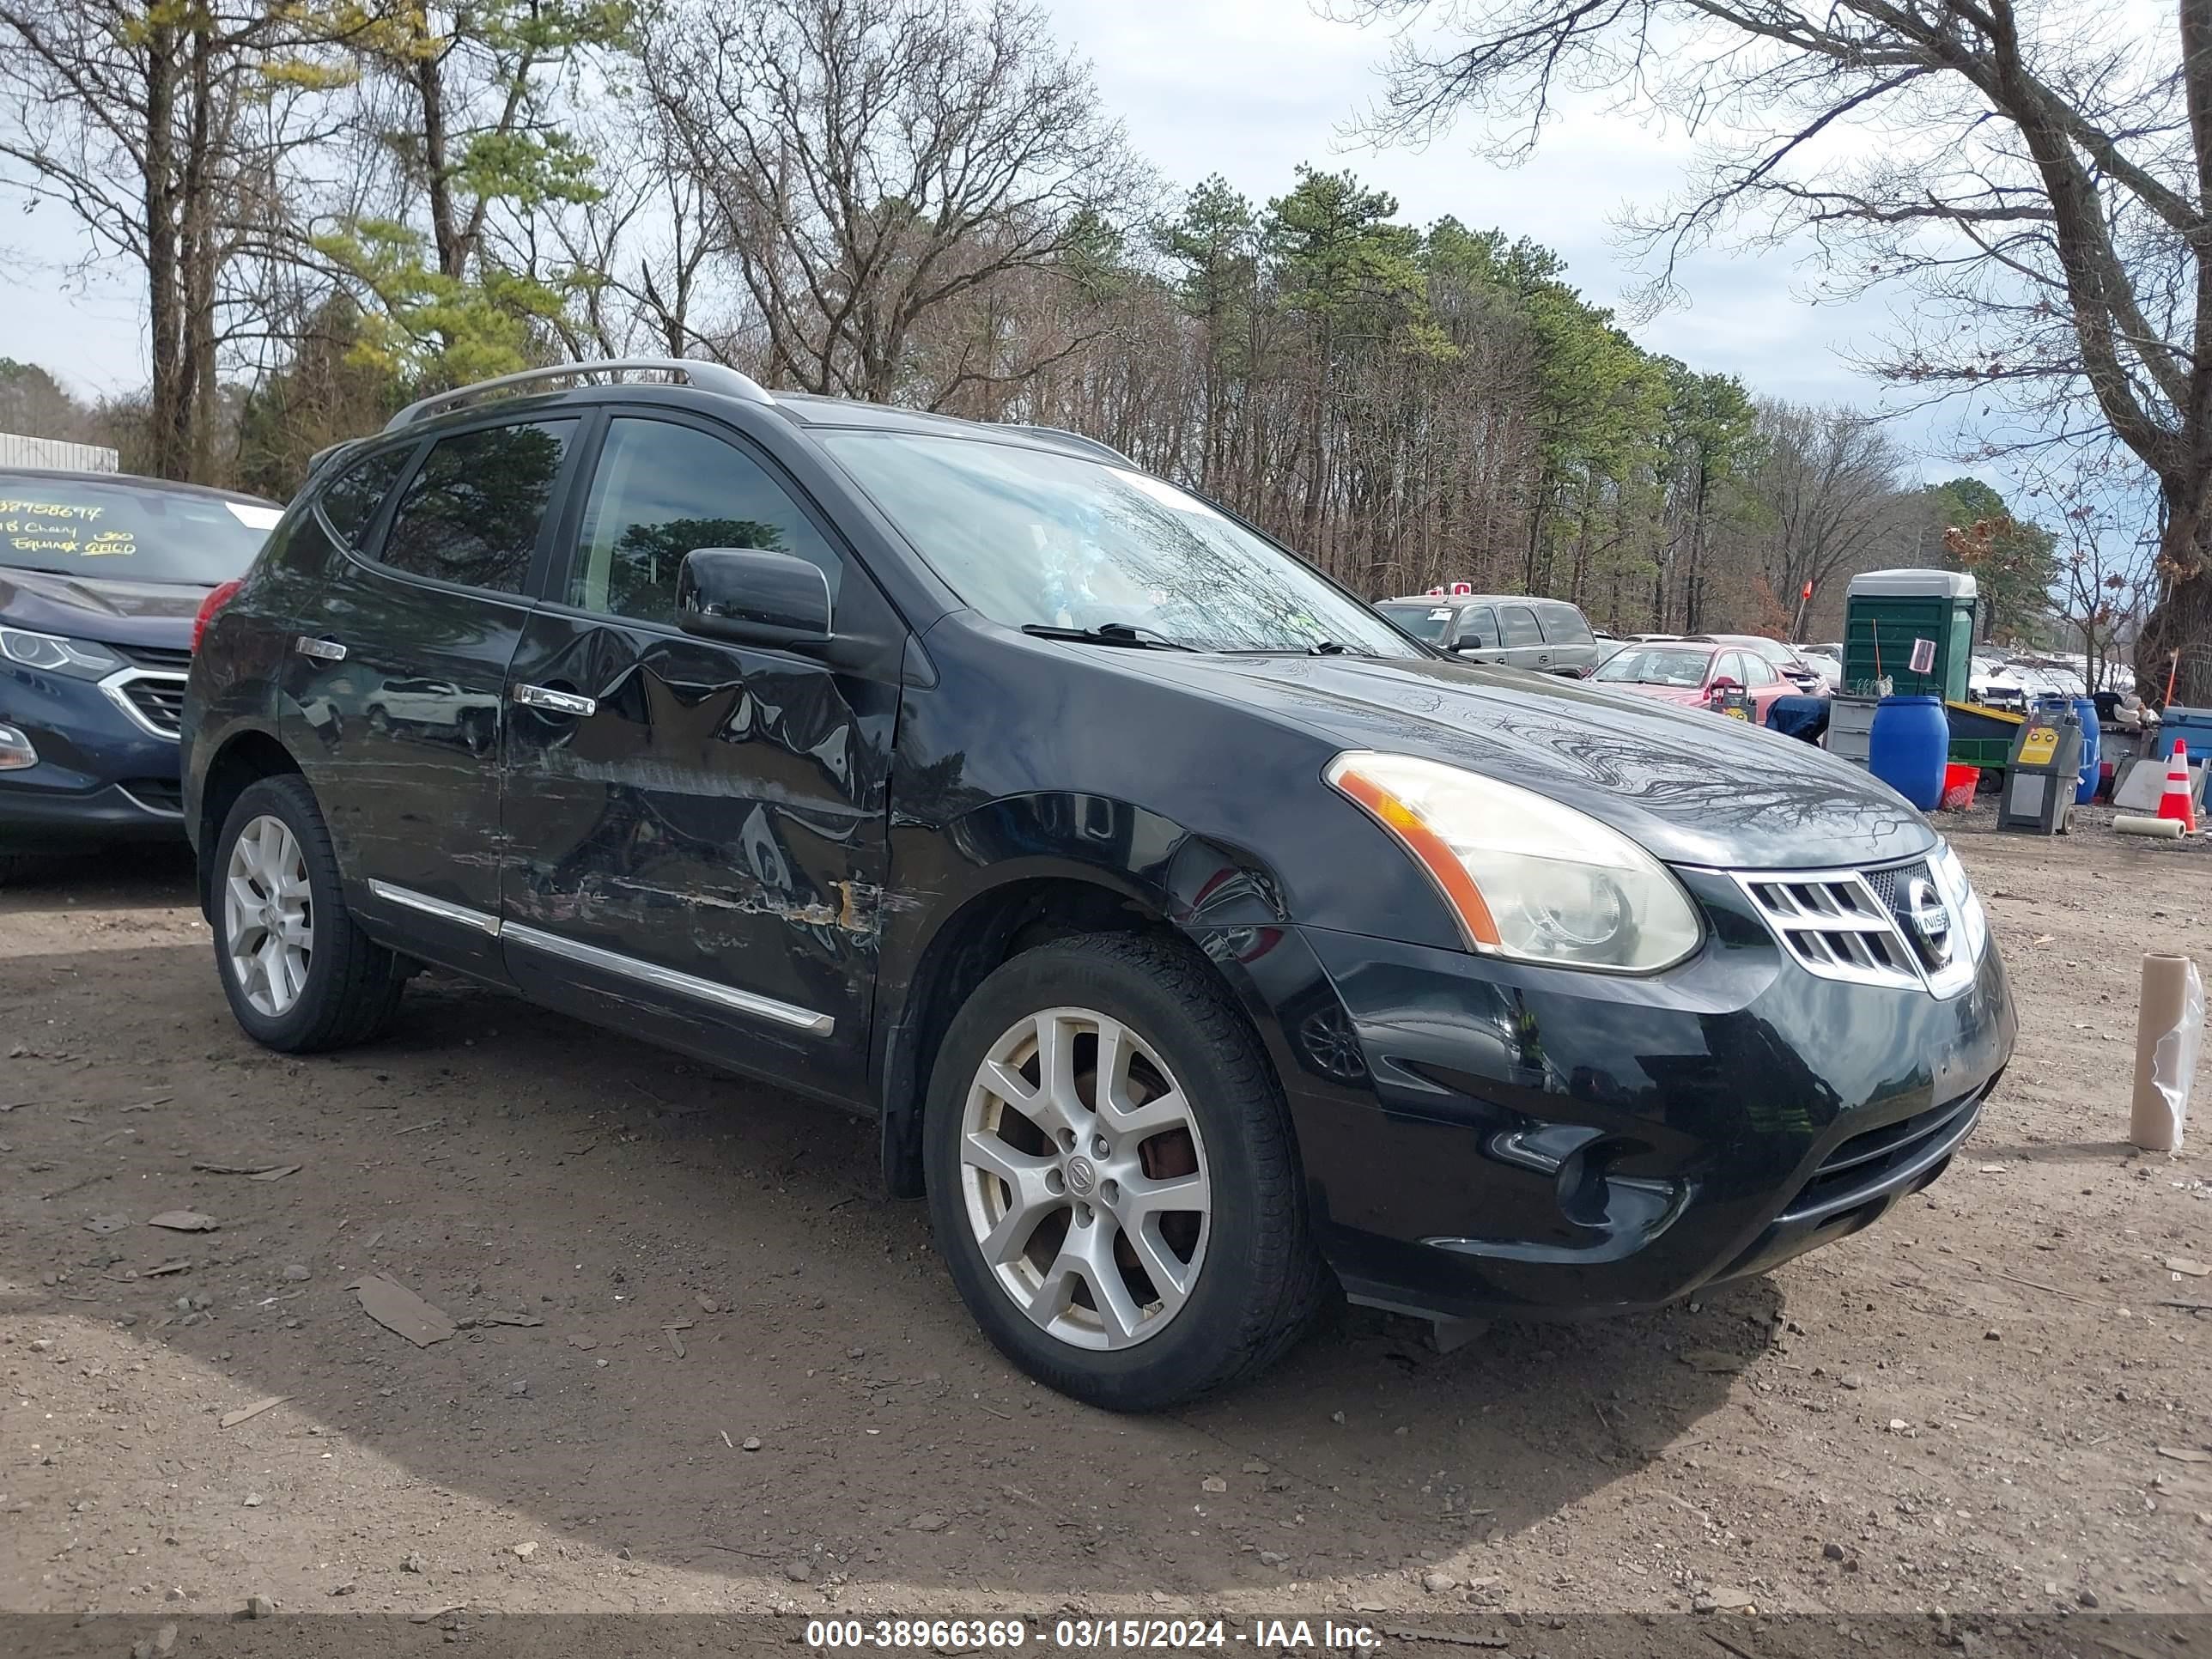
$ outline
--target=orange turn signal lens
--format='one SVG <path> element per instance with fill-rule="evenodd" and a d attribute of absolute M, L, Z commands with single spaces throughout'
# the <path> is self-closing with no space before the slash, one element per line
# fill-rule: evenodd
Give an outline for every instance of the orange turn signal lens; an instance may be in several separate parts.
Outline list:
<path fill-rule="evenodd" d="M 1369 812 L 1405 847 L 1428 875 L 1453 912 L 1471 948 L 1492 951 L 1500 946 L 1498 929 L 1483 895 L 1459 858 L 1414 808 L 1354 767 L 1333 767 L 1328 781 Z"/>

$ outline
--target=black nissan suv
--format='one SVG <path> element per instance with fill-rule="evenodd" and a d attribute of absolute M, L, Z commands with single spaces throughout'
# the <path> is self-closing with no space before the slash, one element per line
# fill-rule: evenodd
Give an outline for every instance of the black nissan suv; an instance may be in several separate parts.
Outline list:
<path fill-rule="evenodd" d="M 2014 1043 L 2015 1018 L 1981 907 L 1954 854 L 1905 800 L 1853 767 L 1773 735 L 1552 676 L 1455 660 L 1413 639 L 1243 522 L 1085 438 L 768 391 L 713 364 L 575 364 L 432 398 L 325 460 L 204 637 L 185 700 L 185 806 L 223 989 L 248 1034 L 288 1053 L 363 1042 L 388 1026 L 410 972 L 430 963 L 878 1118 L 889 1190 L 927 1198 L 950 1274 L 991 1340 L 1038 1378 L 1109 1407 L 1156 1408 L 1251 1372 L 1287 1347 L 1327 1291 L 1436 1320 L 1645 1309 L 1851 1233 L 1935 1177 L 1972 1131 Z"/>

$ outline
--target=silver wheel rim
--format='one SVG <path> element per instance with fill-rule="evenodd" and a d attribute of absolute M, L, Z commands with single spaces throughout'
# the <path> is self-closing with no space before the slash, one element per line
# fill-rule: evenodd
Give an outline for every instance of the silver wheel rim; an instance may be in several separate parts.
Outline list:
<path fill-rule="evenodd" d="M 226 870 L 225 945 L 238 988 L 252 1006 L 264 1016 L 279 1017 L 295 1006 L 305 987 L 313 951 L 312 897 L 302 849 L 290 830 L 277 817 L 264 814 L 247 823 L 232 845 Z"/>
<path fill-rule="evenodd" d="M 992 1045 L 973 1079 L 963 1115 L 959 1160 L 963 1207 L 975 1239 L 999 1285 L 1026 1317 L 1057 1340 L 1095 1351 L 1129 1347 L 1158 1334 L 1186 1308 L 1202 1270 L 1210 1231 L 1211 1188 L 1206 1149 L 1187 1096 L 1157 1052 L 1132 1028 L 1091 1009 L 1055 1006 L 1017 1022 Z"/>

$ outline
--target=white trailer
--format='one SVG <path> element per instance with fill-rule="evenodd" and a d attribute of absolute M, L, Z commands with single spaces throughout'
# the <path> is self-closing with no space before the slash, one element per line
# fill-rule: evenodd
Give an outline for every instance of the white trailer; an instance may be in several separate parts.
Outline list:
<path fill-rule="evenodd" d="M 119 454 L 115 448 L 58 440 L 36 438 L 0 432 L 0 467 L 18 467 L 112 473 L 118 471 Z"/>

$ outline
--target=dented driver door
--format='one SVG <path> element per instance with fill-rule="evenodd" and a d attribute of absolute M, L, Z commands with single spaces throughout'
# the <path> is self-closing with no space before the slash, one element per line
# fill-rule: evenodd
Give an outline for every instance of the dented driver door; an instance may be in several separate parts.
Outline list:
<path fill-rule="evenodd" d="M 882 672 L 847 672 L 795 652 L 744 647 L 686 636 L 673 624 L 676 568 L 693 546 L 763 546 L 796 553 L 824 565 L 840 613 L 880 628 L 890 610 L 781 478 L 729 434 L 659 415 L 612 418 L 598 443 L 592 483 L 569 518 L 570 556 L 525 629 L 508 677 L 501 813 L 510 860 L 502 885 L 502 939 L 508 972 L 534 998 L 841 1099 L 863 1091 L 886 848 L 889 769 L 898 696 L 895 653 Z"/>

